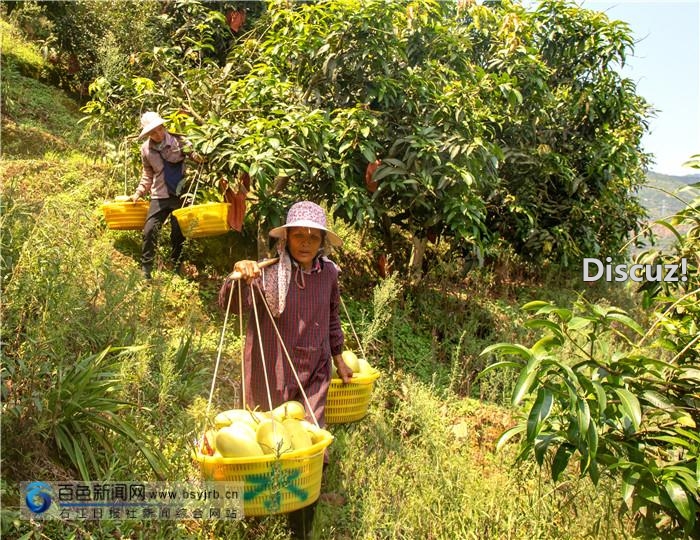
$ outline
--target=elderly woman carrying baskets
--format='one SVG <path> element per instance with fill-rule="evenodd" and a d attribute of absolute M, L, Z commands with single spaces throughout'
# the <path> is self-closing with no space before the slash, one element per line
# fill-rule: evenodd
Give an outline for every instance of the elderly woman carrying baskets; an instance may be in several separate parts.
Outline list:
<path fill-rule="evenodd" d="M 344 338 L 339 317 L 340 298 L 337 266 L 323 254 L 323 245 L 341 246 L 343 241 L 327 228 L 325 212 L 321 207 L 309 201 L 295 203 L 289 210 L 285 225 L 270 230 L 270 236 L 277 239 L 278 261 L 268 266 L 251 260 L 237 261 L 233 268 L 250 287 L 242 298 L 249 309 L 255 300 L 258 316 L 249 318 L 246 334 L 244 357 L 244 398 L 246 407 L 267 409 L 293 399 L 305 403 L 307 419 L 315 418 L 324 427 L 326 399 L 332 375 L 331 359 L 344 382 L 350 382 L 352 371 L 342 359 Z M 310 535 L 314 512 L 314 504 L 289 514 L 290 524 L 294 538 L 305 538 Z M 227 278 L 218 294 L 221 307 L 238 310 L 238 295 L 230 288 L 238 282 Z M 284 354 L 280 341 L 293 361 L 291 367 Z M 261 299 L 262 294 L 269 309 L 269 313 Z M 302 400 L 302 389 L 308 399 Z"/>

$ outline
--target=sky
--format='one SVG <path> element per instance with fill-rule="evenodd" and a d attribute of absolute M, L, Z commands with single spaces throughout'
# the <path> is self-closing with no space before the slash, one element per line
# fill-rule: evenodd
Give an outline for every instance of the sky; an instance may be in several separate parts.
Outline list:
<path fill-rule="evenodd" d="M 586 8 L 605 12 L 610 19 L 625 21 L 630 26 L 635 42 L 634 55 L 627 57 L 627 64 L 622 70 L 623 75 L 633 80 L 637 86 L 637 93 L 645 98 L 657 111 L 656 116 L 650 119 L 650 132 L 642 139 L 644 151 L 654 154 L 654 162 L 649 169 L 660 173 L 674 175 L 698 174 L 699 170 L 681 166 L 694 154 L 700 154 L 700 0 L 620 0 L 614 1 L 592 0 L 577 0 L 579 4 Z"/>

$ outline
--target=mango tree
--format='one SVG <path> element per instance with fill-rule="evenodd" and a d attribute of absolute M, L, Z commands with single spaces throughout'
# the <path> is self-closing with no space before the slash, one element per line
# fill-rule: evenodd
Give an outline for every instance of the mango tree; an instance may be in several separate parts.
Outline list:
<path fill-rule="evenodd" d="M 208 159 L 200 174 L 211 186 L 223 178 L 235 185 L 244 171 L 251 178 L 251 213 L 263 230 L 278 224 L 289 202 L 302 197 L 324 201 L 336 215 L 368 230 L 417 279 L 428 239 L 445 242 L 449 250 L 466 253 L 482 262 L 496 239 L 537 260 L 572 264 L 575 258 L 618 248 L 643 213 L 632 197 L 646 162 L 639 148 L 647 108 L 630 83 L 619 78 L 614 71 L 632 45 L 625 24 L 609 22 L 605 16 L 561 2 L 544 2 L 533 12 L 511 2 L 393 2 L 344 0 L 312 3 L 268 2 L 249 31 L 233 35 L 223 12 L 200 2 L 178 2 L 171 17 L 182 22 L 166 41 L 139 57 L 140 76 L 94 82 L 94 99 L 86 109 L 96 124 L 137 116 L 145 108 L 159 109 Z M 404 248 L 412 244 L 410 264 Z"/>

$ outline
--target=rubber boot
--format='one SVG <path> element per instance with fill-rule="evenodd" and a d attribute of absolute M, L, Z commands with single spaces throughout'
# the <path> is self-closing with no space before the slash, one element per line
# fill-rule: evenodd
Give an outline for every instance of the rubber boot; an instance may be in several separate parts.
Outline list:
<path fill-rule="evenodd" d="M 291 538 L 295 540 L 311 540 L 313 537 L 312 533 L 313 529 L 313 521 L 315 514 L 315 510 L 317 502 L 311 503 L 311 505 L 289 513 L 288 516 L 291 533 Z"/>

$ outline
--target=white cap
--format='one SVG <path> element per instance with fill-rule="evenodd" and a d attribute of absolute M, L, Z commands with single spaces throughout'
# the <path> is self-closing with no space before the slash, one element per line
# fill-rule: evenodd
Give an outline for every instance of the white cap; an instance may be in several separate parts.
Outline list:
<path fill-rule="evenodd" d="M 156 112 L 151 111 L 147 111 L 142 115 L 141 120 L 141 125 L 142 129 L 140 134 L 139 139 L 143 138 L 154 129 L 159 126 L 164 124 L 165 120 Z"/>

